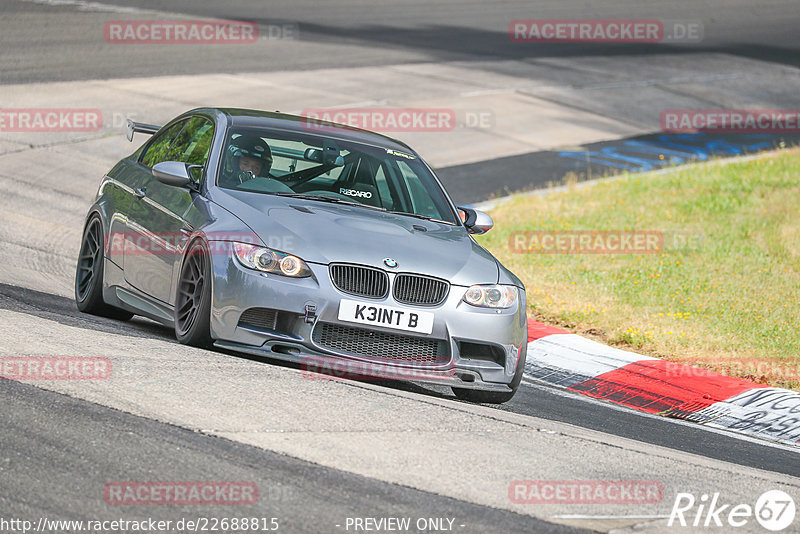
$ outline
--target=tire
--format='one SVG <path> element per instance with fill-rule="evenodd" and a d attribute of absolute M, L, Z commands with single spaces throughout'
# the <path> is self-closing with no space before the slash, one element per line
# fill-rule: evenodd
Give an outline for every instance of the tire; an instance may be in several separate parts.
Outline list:
<path fill-rule="evenodd" d="M 453 387 L 451 388 L 453 392 L 458 399 L 474 403 L 497 404 L 501 404 L 509 401 L 513 398 L 517 391 L 521 382 L 524 372 L 524 368 L 526 356 L 526 349 L 520 353 L 519 359 L 514 377 L 509 384 L 511 391 L 502 391 L 504 392 L 478 390 Z"/>
<path fill-rule="evenodd" d="M 76 268 L 75 285 L 75 301 L 79 312 L 121 320 L 128 320 L 133 317 L 133 313 L 111 306 L 105 303 L 102 297 L 104 269 L 104 233 L 100 216 L 95 215 L 90 218 L 85 227 Z"/>
<path fill-rule="evenodd" d="M 189 247 L 182 263 L 178 283 L 175 305 L 174 317 L 176 338 L 180 343 L 203 348 L 210 348 L 214 342 L 210 334 L 211 294 L 211 266 L 210 257 L 201 240 L 195 240 Z"/>

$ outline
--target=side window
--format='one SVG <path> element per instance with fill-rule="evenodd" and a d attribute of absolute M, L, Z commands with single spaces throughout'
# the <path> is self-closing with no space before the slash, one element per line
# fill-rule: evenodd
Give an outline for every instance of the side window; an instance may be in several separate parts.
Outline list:
<path fill-rule="evenodd" d="M 186 125 L 178 135 L 169 150 L 169 160 L 178 161 L 195 165 L 204 165 L 208 157 L 213 136 L 213 125 L 211 121 L 200 117 L 196 117 L 189 120 Z"/>
<path fill-rule="evenodd" d="M 413 209 L 417 213 L 437 218 L 441 217 L 439 212 L 417 174 L 403 161 L 398 161 L 397 164 L 401 171 L 411 198 Z"/>
<path fill-rule="evenodd" d="M 144 166 L 151 167 L 163 161 L 168 161 L 167 154 L 172 143 L 176 136 L 181 130 L 185 124 L 185 120 L 175 124 L 162 133 L 158 135 L 151 143 L 146 150 L 141 161 Z"/>
<path fill-rule="evenodd" d="M 193 165 L 204 166 L 209 156 L 214 130 L 212 122 L 204 118 L 195 117 L 189 120 L 177 136 L 168 151 L 167 160 L 184 162 Z M 197 168 L 192 170 L 194 180 L 199 180 L 202 175 L 202 169 Z"/>

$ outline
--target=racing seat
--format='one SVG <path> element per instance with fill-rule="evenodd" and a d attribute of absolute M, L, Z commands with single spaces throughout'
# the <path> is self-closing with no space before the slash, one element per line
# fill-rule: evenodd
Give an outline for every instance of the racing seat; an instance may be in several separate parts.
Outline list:
<path fill-rule="evenodd" d="M 361 203 L 378 207 L 382 206 L 381 198 L 377 188 L 374 182 L 374 174 L 366 160 L 362 159 L 358 168 L 351 180 L 337 183 L 334 191 L 338 193 L 341 190 L 347 190 L 348 196 Z"/>

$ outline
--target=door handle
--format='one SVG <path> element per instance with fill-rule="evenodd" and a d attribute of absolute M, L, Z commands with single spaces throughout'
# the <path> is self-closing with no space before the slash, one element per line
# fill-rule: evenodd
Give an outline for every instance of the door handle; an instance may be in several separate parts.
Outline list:
<path fill-rule="evenodd" d="M 134 190 L 134 193 L 136 197 L 140 199 L 146 196 L 146 187 L 142 187 Z"/>

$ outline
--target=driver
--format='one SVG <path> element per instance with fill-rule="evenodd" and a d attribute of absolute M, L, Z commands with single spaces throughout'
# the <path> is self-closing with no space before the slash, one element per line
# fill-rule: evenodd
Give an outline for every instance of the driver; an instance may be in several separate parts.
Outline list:
<path fill-rule="evenodd" d="M 243 183 L 256 177 L 270 177 L 269 173 L 273 160 L 270 148 L 260 137 L 253 135 L 242 135 L 231 141 L 228 151 L 231 161 L 229 166 L 233 172 L 233 182 Z"/>

